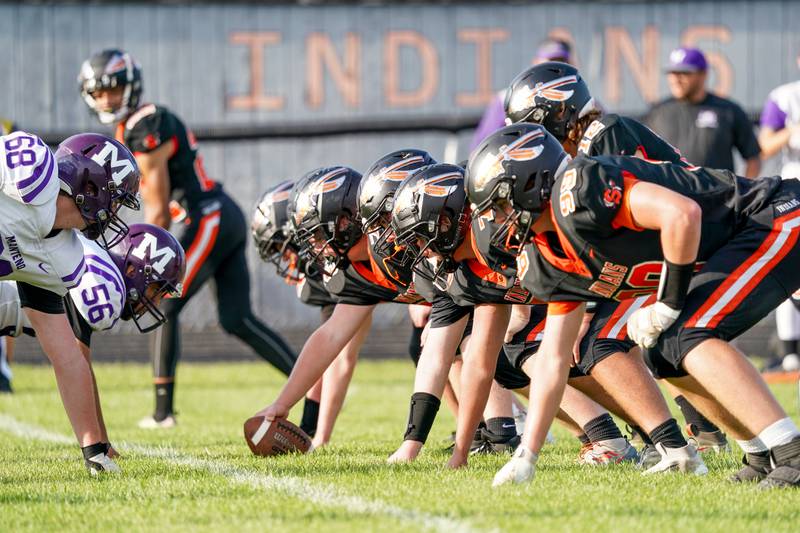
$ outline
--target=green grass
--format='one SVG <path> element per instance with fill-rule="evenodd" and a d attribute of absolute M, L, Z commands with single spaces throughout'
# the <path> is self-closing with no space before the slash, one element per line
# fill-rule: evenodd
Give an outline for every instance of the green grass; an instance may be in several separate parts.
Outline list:
<path fill-rule="evenodd" d="M 800 491 L 760 492 L 749 486 L 733 486 L 724 479 L 737 468 L 738 454 L 709 457 L 710 474 L 703 479 L 674 475 L 644 478 L 631 466 L 596 469 L 575 465 L 578 442 L 556 427 L 557 443 L 545 449 L 532 486 L 491 489 L 491 478 L 507 457 L 474 457 L 468 469 L 452 473 L 441 468 L 448 456 L 441 442 L 455 426 L 452 417 L 443 408 L 422 458 L 414 465 L 386 466 L 385 459 L 402 437 L 413 372 L 409 362 L 361 362 L 330 447 L 310 455 L 265 459 L 251 457 L 241 435 L 241 422 L 275 396 L 283 378 L 262 364 L 184 365 L 180 368 L 177 401 L 180 425 L 174 431 L 157 433 L 136 429 L 136 421 L 150 412 L 152 401 L 148 367 L 141 365 L 97 365 L 96 370 L 112 441 L 173 449 L 177 457 L 145 456 L 140 448 L 122 447 L 124 476 L 94 480 L 84 471 L 77 446 L 26 439 L 0 429 L 0 531 L 121 531 L 157 530 L 162 531 L 417 531 L 423 523 L 442 529 L 459 527 L 477 530 L 541 531 L 711 531 L 798 530 Z M 49 367 L 17 366 L 14 395 L 0 397 L 0 414 L 69 437 L 70 432 Z M 793 415 L 797 415 L 797 387 L 783 384 L 774 390 Z M 271 486 L 256 486 L 230 479 L 232 475 L 256 477 Z M 361 507 L 364 501 L 385 505 L 372 512 Z M 187 456 L 207 461 L 201 465 L 186 465 Z M 333 505 L 320 503 L 323 498 L 334 498 Z"/>

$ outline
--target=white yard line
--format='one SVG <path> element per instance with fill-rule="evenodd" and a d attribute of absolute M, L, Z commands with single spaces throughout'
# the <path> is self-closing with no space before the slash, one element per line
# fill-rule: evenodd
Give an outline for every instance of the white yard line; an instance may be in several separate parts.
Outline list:
<path fill-rule="evenodd" d="M 237 467 L 222 461 L 198 458 L 167 447 L 155 447 L 131 443 L 122 443 L 120 449 L 163 460 L 174 465 L 211 473 L 225 478 L 231 482 L 270 492 L 277 492 L 322 506 L 341 509 L 354 514 L 387 516 L 407 522 L 415 529 L 422 529 L 447 532 L 469 532 L 477 530 L 466 522 L 456 519 L 398 507 L 379 500 L 371 500 L 343 493 L 333 486 L 313 483 L 295 476 L 274 476 Z M 74 438 L 49 431 L 41 427 L 22 422 L 8 415 L 0 413 L 0 431 L 12 434 L 21 438 L 75 446 Z"/>

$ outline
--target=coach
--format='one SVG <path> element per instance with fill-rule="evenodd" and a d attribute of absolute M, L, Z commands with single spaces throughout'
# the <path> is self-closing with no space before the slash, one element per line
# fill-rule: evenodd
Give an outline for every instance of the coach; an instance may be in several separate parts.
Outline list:
<path fill-rule="evenodd" d="M 758 177 L 761 166 L 759 157 L 760 149 L 751 124 L 742 108 L 733 101 L 717 96 L 706 89 L 707 63 L 703 53 L 699 49 L 683 47 L 673 50 L 670 55 L 667 78 L 672 97 L 657 104 L 651 109 L 645 120 L 648 126 L 680 150 L 684 157 L 693 164 L 706 167 L 734 170 L 732 150 L 734 146 L 746 161 L 745 175 L 750 178 Z"/>

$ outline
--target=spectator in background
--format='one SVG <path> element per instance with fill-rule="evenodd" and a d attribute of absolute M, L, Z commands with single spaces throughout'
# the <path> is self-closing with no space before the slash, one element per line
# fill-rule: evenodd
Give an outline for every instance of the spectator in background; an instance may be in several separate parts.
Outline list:
<path fill-rule="evenodd" d="M 759 141 L 762 148 L 762 158 L 767 159 L 782 151 L 782 164 L 781 175 L 783 179 L 800 179 L 800 80 L 779 86 L 770 92 L 761 114 Z M 797 370 L 800 365 L 798 345 L 800 340 L 800 314 L 796 307 L 798 300 L 788 300 L 776 309 L 777 333 L 782 345 L 781 357 L 772 361 L 766 368 L 769 370 L 781 368 L 785 370 Z M 798 65 L 800 68 L 800 57 L 798 57 Z"/>
<path fill-rule="evenodd" d="M 477 145 L 489 135 L 506 125 L 505 121 L 504 102 L 506 89 L 504 87 L 487 107 L 473 135 L 470 150 L 474 149 Z M 539 44 L 533 63 L 534 65 L 550 61 L 557 61 L 572 64 L 572 54 L 570 45 L 563 40 L 548 39 Z"/>
<path fill-rule="evenodd" d="M 751 124 L 742 108 L 733 101 L 718 96 L 706 90 L 707 72 L 707 61 L 699 49 L 683 47 L 673 50 L 670 55 L 667 78 L 672 97 L 657 104 L 651 109 L 645 121 L 650 128 L 680 150 L 683 156 L 692 164 L 713 168 L 734 170 L 732 149 L 735 147 L 746 161 L 745 177 L 754 178 L 758 176 L 761 166 L 759 155 L 760 149 Z"/>

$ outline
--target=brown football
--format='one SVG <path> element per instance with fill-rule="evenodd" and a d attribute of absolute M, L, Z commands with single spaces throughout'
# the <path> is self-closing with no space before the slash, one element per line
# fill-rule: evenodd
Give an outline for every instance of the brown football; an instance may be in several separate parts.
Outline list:
<path fill-rule="evenodd" d="M 244 433 L 245 439 L 252 453 L 259 456 L 270 456 L 291 453 L 305 453 L 311 448 L 311 438 L 299 427 L 285 419 L 277 419 L 271 422 L 267 421 L 264 416 L 256 416 L 247 420 L 244 425 Z"/>

